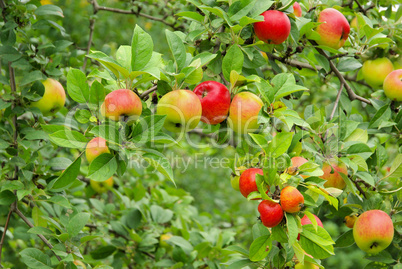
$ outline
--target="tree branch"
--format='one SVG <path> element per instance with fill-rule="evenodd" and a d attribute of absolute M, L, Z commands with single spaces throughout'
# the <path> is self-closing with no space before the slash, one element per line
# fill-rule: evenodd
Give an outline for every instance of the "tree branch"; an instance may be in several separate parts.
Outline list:
<path fill-rule="evenodd" d="M 363 12 L 364 15 L 367 16 L 367 10 L 363 8 L 363 7 L 359 1 L 358 0 L 354 0 L 358 6 L 361 12 Z"/>
<path fill-rule="evenodd" d="M 154 86 L 147 90 L 143 92 L 140 96 L 141 99 L 143 99 L 151 93 L 157 90 L 157 85 L 154 85 Z"/>
<path fill-rule="evenodd" d="M 4 241 L 8 228 L 8 227 L 12 213 L 14 210 L 16 206 L 16 202 L 15 202 L 11 204 L 10 208 L 6 221 L 3 232 L 0 243 L 0 268 L 3 268 L 2 264 L 1 266 L 2 256 L 2 250 Z"/>
<path fill-rule="evenodd" d="M 35 227 L 34 226 L 25 216 L 16 206 L 14 210 L 14 211 L 27 225 L 31 228 Z M 53 245 L 42 235 L 41 234 L 37 234 L 37 235 L 52 251 L 56 258 L 60 261 L 61 261 L 61 258 L 51 249 L 53 249 Z"/>
<path fill-rule="evenodd" d="M 94 30 L 95 26 L 95 19 L 90 19 L 90 23 L 89 28 L 90 29 L 89 38 L 86 50 L 86 54 L 88 55 L 89 54 L 92 43 Z M 83 66 L 83 72 L 85 72 L 88 59 L 85 58 Z M 97 11 L 96 11 L 94 7 L 94 13 L 95 15 Z"/>
<path fill-rule="evenodd" d="M 333 109 L 330 116 L 330 120 L 332 120 L 335 114 L 336 109 L 338 106 L 340 99 L 341 94 L 344 86 L 345 85 L 341 82 L 340 88 L 337 94 L 336 100 L 335 101 Z"/>

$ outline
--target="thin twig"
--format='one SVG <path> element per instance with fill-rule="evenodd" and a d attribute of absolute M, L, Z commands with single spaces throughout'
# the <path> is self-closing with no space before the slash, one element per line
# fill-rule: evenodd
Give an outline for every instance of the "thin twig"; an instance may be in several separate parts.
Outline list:
<path fill-rule="evenodd" d="M 361 12 L 363 12 L 364 15 L 367 16 L 367 10 L 363 8 L 363 7 L 359 1 L 358 0 L 354 0 L 358 6 Z"/>
<path fill-rule="evenodd" d="M 17 207 L 14 210 L 15 213 L 31 228 L 34 228 L 34 226 L 25 216 Z M 53 249 L 53 245 L 42 235 L 41 234 L 37 234 L 37 235 L 52 251 L 53 253 L 60 262 L 61 260 L 61 259 L 52 249 Z"/>
<path fill-rule="evenodd" d="M 89 54 L 92 43 L 94 30 L 95 26 L 95 19 L 90 19 L 90 23 L 89 28 L 90 29 L 89 38 L 86 50 L 86 55 L 88 55 Z M 83 67 L 83 71 L 85 72 L 88 59 L 85 58 L 84 61 Z M 94 8 L 94 13 L 95 15 L 97 11 Z"/>
<path fill-rule="evenodd" d="M 333 109 L 331 113 L 329 121 L 330 119 L 330 122 L 333 118 L 335 114 L 335 112 L 338 106 L 340 99 L 341 94 L 344 86 L 345 85 L 341 82 L 340 88 L 337 94 L 337 95 L 334 105 Z"/>
<path fill-rule="evenodd" d="M 15 202 L 11 204 L 10 208 L 6 221 L 3 232 L 0 243 L 0 268 L 3 268 L 2 264 L 1 266 L 2 256 L 2 250 L 4 241 L 8 228 L 8 227 L 13 210 L 14 211 L 16 204 L 16 202 Z"/>
<path fill-rule="evenodd" d="M 143 99 L 151 93 L 157 90 L 157 85 L 154 86 L 147 90 L 143 92 L 140 96 L 141 99 Z"/>
<path fill-rule="evenodd" d="M 359 191 L 364 197 L 366 200 L 367 198 L 366 194 L 359 184 L 359 183 L 351 179 L 353 178 L 349 177 L 351 180 L 355 185 Z"/>
<path fill-rule="evenodd" d="M 10 62 L 8 63 L 9 69 L 10 83 L 11 91 L 14 96 L 14 99 L 11 107 L 13 111 L 16 106 L 17 94 L 14 69 L 11 65 L 12 63 Z M 16 156 L 18 156 L 18 129 L 17 116 L 18 115 L 14 114 L 12 119 L 14 128 L 13 141 L 13 145 L 16 150 Z M 18 180 L 18 166 L 16 165 L 15 167 L 13 180 Z"/>

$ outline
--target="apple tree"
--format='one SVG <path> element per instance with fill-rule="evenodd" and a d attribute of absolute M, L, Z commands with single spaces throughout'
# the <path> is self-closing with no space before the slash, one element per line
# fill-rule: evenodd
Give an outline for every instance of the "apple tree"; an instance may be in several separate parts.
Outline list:
<path fill-rule="evenodd" d="M 0 214 L 1 218 L 0 267 L 9 268 L 384 268 L 401 268 L 402 178 L 402 27 L 402 7 L 397 0 L 379 1 L 231 0 L 143 1 L 1 0 L 0 88 Z M 202 168 L 198 167 L 197 154 L 202 154 Z"/>

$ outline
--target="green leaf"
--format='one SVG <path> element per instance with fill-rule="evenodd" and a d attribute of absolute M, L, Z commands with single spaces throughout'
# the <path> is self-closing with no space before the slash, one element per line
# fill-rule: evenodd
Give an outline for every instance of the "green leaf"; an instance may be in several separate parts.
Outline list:
<path fill-rule="evenodd" d="M 239 246 L 233 245 L 230 246 L 224 249 L 226 250 L 236 252 L 248 257 L 249 255 L 249 251 Z"/>
<path fill-rule="evenodd" d="M 116 247 L 109 245 L 107 246 L 102 246 L 98 248 L 91 252 L 90 253 L 91 257 L 96 260 L 101 260 L 105 259 L 111 255 L 116 251 Z M 98 266 L 95 268 L 99 268 Z"/>
<path fill-rule="evenodd" d="M 312 224 L 308 224 L 303 226 L 303 230 L 300 236 L 300 243 L 303 249 L 309 254 L 318 259 L 324 259 L 334 254 L 334 250 L 332 245 L 334 243 L 330 236 L 325 229 L 319 226 L 317 228 L 317 233 L 314 228 Z"/>
<path fill-rule="evenodd" d="M 138 71 L 143 69 L 151 59 L 153 50 L 153 42 L 151 36 L 147 33 L 140 27 L 137 24 L 134 29 L 131 47 L 132 50 L 131 55 L 131 71 Z"/>
<path fill-rule="evenodd" d="M 34 13 L 38 16 L 47 16 L 51 15 L 60 17 L 64 17 L 63 12 L 61 8 L 55 5 L 42 5 L 37 8 Z"/>
<path fill-rule="evenodd" d="M 116 61 L 123 67 L 127 70 L 131 70 L 132 52 L 132 47 L 130 46 L 125 45 L 121 45 L 116 52 Z"/>
<path fill-rule="evenodd" d="M 88 177 L 93 180 L 101 182 L 106 180 L 113 176 L 113 175 L 117 170 L 117 163 L 116 156 L 113 155 L 108 153 L 103 153 L 94 159 L 91 163 L 88 170 Z"/>
<path fill-rule="evenodd" d="M 89 87 L 86 81 L 86 77 L 84 73 L 82 71 L 77 69 L 71 68 L 68 73 L 67 76 L 67 90 L 70 97 L 75 101 L 79 103 L 88 103 L 89 101 Z"/>
<path fill-rule="evenodd" d="M 72 162 L 70 159 L 63 157 L 58 157 L 50 159 L 48 164 L 52 169 L 53 170 L 65 170 L 68 166 L 72 164 Z"/>
<path fill-rule="evenodd" d="M 118 127 L 119 126 L 112 123 L 108 123 L 110 124 L 98 125 L 91 129 L 90 133 L 98 137 L 101 137 L 110 142 L 112 142 L 118 145 L 125 141 L 124 140 L 123 134 L 119 131 Z"/>
<path fill-rule="evenodd" d="M 141 212 L 137 209 L 132 209 L 125 215 L 126 217 L 126 224 L 129 228 L 134 229 L 135 229 L 140 226 L 142 218 L 142 216 Z"/>
<path fill-rule="evenodd" d="M 54 195 L 56 196 L 51 197 L 48 201 L 66 208 L 71 208 L 71 205 L 69 201 L 63 196 L 59 195 Z"/>
<path fill-rule="evenodd" d="M 286 153 L 292 142 L 292 140 L 294 133 L 288 132 L 279 132 L 274 138 L 269 145 L 269 154 L 270 152 L 272 157 L 278 157 L 283 154 Z"/>
<path fill-rule="evenodd" d="M 34 227 L 30 229 L 26 232 L 33 234 L 38 234 L 46 236 L 54 236 L 54 231 L 53 233 L 50 229 L 42 227 Z"/>
<path fill-rule="evenodd" d="M 9 62 L 11 62 L 16 61 L 22 57 L 22 54 L 17 51 L 14 47 L 5 45 L 6 46 L 2 45 L 4 46 L 0 46 L 0 55 L 4 61 Z M 27 74 L 29 75 L 32 73 L 44 75 L 38 70 L 37 70 Z M 24 85 L 30 83 L 30 82 L 27 83 L 21 85 Z M 25 77 L 21 80 L 24 81 Z M 31 82 L 35 80 L 37 79 L 35 79 L 31 81 Z"/>
<path fill-rule="evenodd" d="M 151 215 L 153 220 L 158 223 L 164 223 L 168 222 L 172 219 L 173 215 L 173 211 L 172 211 L 168 209 L 164 209 L 161 207 L 157 205 L 152 205 L 150 208 Z"/>
<path fill-rule="evenodd" d="M 155 137 L 160 131 L 163 126 L 164 122 L 166 118 L 166 115 L 150 115 L 152 116 L 147 116 L 140 119 L 134 128 L 131 141 L 137 143 L 142 144 L 154 139 Z"/>
<path fill-rule="evenodd" d="M 12 191 L 8 191 L 10 190 L 5 190 L 0 193 L 0 205 L 4 205 L 6 206 L 11 205 L 14 201 L 15 203 L 16 198 Z"/>
<path fill-rule="evenodd" d="M 204 16 L 196 12 L 188 11 L 183 11 L 185 12 L 180 12 L 175 15 L 181 17 L 182 17 L 195 21 L 202 23 L 203 23 L 204 19 Z"/>
<path fill-rule="evenodd" d="M 23 262 L 30 268 L 37 269 L 52 269 L 51 265 L 50 258 L 49 256 L 43 253 L 38 249 L 34 248 L 26 248 L 19 253 Z"/>
<path fill-rule="evenodd" d="M 35 81 L 40 81 L 45 79 L 45 77 L 42 72 L 38 71 L 40 70 L 37 70 L 30 72 L 27 74 L 26 73 L 20 82 L 19 85 L 20 86 L 24 86 L 31 83 Z"/>
<path fill-rule="evenodd" d="M 230 264 L 226 269 L 238 269 L 245 268 L 249 265 L 251 265 L 255 263 L 253 262 L 248 259 L 239 259 L 241 260 L 237 260 Z"/>
<path fill-rule="evenodd" d="M 186 59 L 186 50 L 182 40 L 181 39 L 177 34 L 168 30 L 165 31 L 169 47 L 173 55 L 174 59 L 176 63 L 177 69 L 176 68 L 177 73 L 181 73 L 179 72 L 185 67 Z"/>
<path fill-rule="evenodd" d="M 287 222 L 287 228 L 289 239 L 289 244 L 292 245 L 296 242 L 298 235 L 299 234 L 297 220 L 295 216 L 291 214 L 287 213 L 285 213 L 286 218 Z"/>
<path fill-rule="evenodd" d="M 173 171 L 170 163 L 168 159 L 161 153 L 157 151 L 149 149 L 145 149 L 146 153 L 141 156 L 158 171 L 164 175 L 176 185 L 174 180 Z"/>
<path fill-rule="evenodd" d="M 122 74 L 124 78 L 128 78 L 130 73 L 127 69 L 122 66 L 116 61 L 104 53 L 99 51 L 96 51 L 86 56 L 89 58 L 94 59 L 100 62 L 101 63 L 108 69 L 118 78 L 120 78 L 120 74 Z"/>
<path fill-rule="evenodd" d="M 394 160 L 391 167 L 390 171 L 388 175 L 381 179 L 382 180 L 385 178 L 391 177 L 402 178 L 402 154 L 398 154 Z"/>
<path fill-rule="evenodd" d="M 339 62 L 337 66 L 338 70 L 342 72 L 345 72 L 357 70 L 362 66 L 361 62 L 354 58 L 349 57 L 347 58 L 340 58 Z"/>
<path fill-rule="evenodd" d="M 385 105 L 378 110 L 371 120 L 369 126 L 369 128 L 378 128 L 383 121 L 386 121 L 390 119 L 391 115 L 391 110 L 389 104 Z"/>
<path fill-rule="evenodd" d="M 67 228 L 70 238 L 71 238 L 79 234 L 79 233 L 85 226 L 88 222 L 90 218 L 91 215 L 89 213 L 85 213 L 81 212 L 82 213 L 78 213 L 72 217 L 69 221 Z"/>
<path fill-rule="evenodd" d="M 233 44 L 227 51 L 227 52 L 222 61 L 222 71 L 224 76 L 226 80 L 230 81 L 230 74 L 232 70 L 236 70 L 235 71 L 240 74 L 242 71 L 243 64 L 244 60 L 244 56 L 241 50 L 237 44 Z"/>
<path fill-rule="evenodd" d="M 51 187 L 52 191 L 60 191 L 65 189 L 69 187 L 77 177 L 80 171 L 81 159 L 81 158 L 82 153 L 70 166 L 66 168 L 64 172 L 57 178 Z"/>
<path fill-rule="evenodd" d="M 228 11 L 228 15 L 229 15 L 231 20 L 233 21 L 237 21 L 239 20 L 248 14 L 254 7 L 257 0 L 245 0 L 241 1 L 238 1 L 233 3 L 230 7 Z"/>
<path fill-rule="evenodd" d="M 252 261 L 259 261 L 265 258 L 269 253 L 271 249 L 272 245 L 272 240 L 269 235 L 264 235 L 254 240 L 251 245 L 249 251 L 249 259 Z"/>
<path fill-rule="evenodd" d="M 186 240 L 182 237 L 178 236 L 172 236 L 170 239 L 166 240 L 169 244 L 172 244 L 177 246 L 181 248 L 186 254 L 190 254 L 193 250 L 193 246 Z"/>
<path fill-rule="evenodd" d="M 95 79 L 91 85 L 89 92 L 89 103 L 96 105 L 98 108 L 97 110 L 99 111 L 100 104 L 103 103 L 103 102 L 107 93 L 106 94 L 106 90 L 102 84 L 96 80 Z"/>
<path fill-rule="evenodd" d="M 56 132 L 49 135 L 50 140 L 57 145 L 62 147 L 71 148 L 76 148 L 83 149 L 86 145 L 88 141 L 87 140 L 82 134 L 76 131 L 65 129 L 66 130 L 61 130 Z"/>
<path fill-rule="evenodd" d="M 269 147 L 268 146 L 269 143 L 266 138 L 262 135 L 250 133 L 248 135 L 252 138 L 255 143 L 263 150 L 266 155 L 268 152 Z"/>
<path fill-rule="evenodd" d="M 337 248 L 348 247 L 354 244 L 355 242 L 353 235 L 353 229 L 349 230 L 343 234 L 336 240 L 334 248 L 335 247 Z"/>

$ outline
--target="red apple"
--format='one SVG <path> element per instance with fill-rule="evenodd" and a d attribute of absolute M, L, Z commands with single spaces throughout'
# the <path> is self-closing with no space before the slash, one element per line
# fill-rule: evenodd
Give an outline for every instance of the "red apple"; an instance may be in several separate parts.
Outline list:
<path fill-rule="evenodd" d="M 129 117 L 130 120 L 134 120 L 138 119 L 142 112 L 142 105 L 141 100 L 133 91 L 126 89 L 118 89 L 106 95 L 104 103 L 101 106 L 101 113 L 103 116 L 115 121 L 117 121 L 122 117 Z"/>
<path fill-rule="evenodd" d="M 299 3 L 297 2 L 296 1 L 293 5 L 294 12 L 292 13 L 294 13 L 296 17 L 301 17 L 302 15 L 302 11 Z"/>
<path fill-rule="evenodd" d="M 385 79 L 383 85 L 384 92 L 386 96 L 392 100 L 397 101 L 402 101 L 402 69 L 398 69 L 390 73 Z"/>
<path fill-rule="evenodd" d="M 299 156 L 296 156 L 291 159 L 291 160 L 293 168 L 298 168 L 305 163 L 309 161 L 308 160 L 304 158 Z M 303 178 L 307 178 L 309 176 L 301 175 Z"/>
<path fill-rule="evenodd" d="M 321 39 L 317 41 L 318 44 L 330 47 L 336 49 L 338 49 L 342 47 L 347 39 L 350 31 L 350 27 L 348 21 L 342 13 L 335 9 L 331 8 L 327 8 L 320 13 L 318 18 L 318 22 L 323 22 L 317 28 L 317 33 L 320 35 Z"/>
<path fill-rule="evenodd" d="M 263 174 L 263 170 L 258 168 L 249 168 L 242 173 L 239 180 L 239 188 L 242 195 L 247 198 L 250 193 L 258 190 L 256 183 L 256 174 L 264 175 Z"/>
<path fill-rule="evenodd" d="M 248 92 L 240 92 L 234 96 L 229 111 L 228 124 L 231 129 L 237 133 L 242 134 L 253 132 L 257 130 L 259 126 L 258 121 L 258 116 L 259 112 L 263 105 L 263 103 L 260 98 L 256 95 L 252 93 Z"/>
<path fill-rule="evenodd" d="M 212 124 L 217 124 L 221 122 L 226 119 L 229 110 L 231 99 L 230 93 L 226 86 L 218 82 L 214 81 L 205 81 L 197 86 L 194 90 L 194 92 L 199 98 L 201 102 L 202 110 L 202 114 L 201 121 L 205 123 Z"/>
<path fill-rule="evenodd" d="M 106 144 L 107 141 L 104 139 L 100 137 L 96 137 L 91 140 L 88 143 L 85 150 L 85 154 L 87 159 L 90 164 L 95 158 L 104 153 L 110 153 L 108 146 Z"/>
<path fill-rule="evenodd" d="M 391 219 L 388 214 L 383 211 L 379 210 L 371 210 L 365 212 L 359 216 L 355 223 L 353 227 L 353 235 L 356 243 L 359 248 L 366 252 L 370 254 L 376 254 L 380 252 L 386 248 L 390 245 L 393 239 L 394 233 L 394 227 Z"/>
<path fill-rule="evenodd" d="M 348 173 L 347 168 L 345 164 L 342 163 L 338 165 L 334 162 L 330 160 L 330 164 L 326 163 L 325 162 L 322 169 L 324 173 L 320 178 L 327 180 L 324 184 L 324 187 L 332 187 L 340 189 L 344 189 L 346 187 L 346 183 L 344 181 L 342 177 L 339 173 L 344 173 L 347 177 Z"/>
<path fill-rule="evenodd" d="M 384 81 L 388 74 L 390 74 L 394 69 L 392 62 L 387 58 L 379 58 L 372 60 L 368 60 L 363 63 L 362 70 L 362 75 L 364 79 L 371 87 L 376 88 L 382 85 Z"/>
<path fill-rule="evenodd" d="M 291 213 L 295 213 L 299 212 L 304 205 L 304 198 L 303 196 L 295 187 L 291 186 L 286 186 L 281 192 L 280 197 L 280 201 L 282 209 L 286 212 Z"/>
<path fill-rule="evenodd" d="M 272 201 L 266 200 L 262 200 L 264 201 L 261 201 L 258 207 L 258 212 L 259 210 L 261 220 L 264 226 L 271 228 L 276 226 L 282 221 L 284 214 L 282 209 L 280 205 L 279 204 Z"/>
<path fill-rule="evenodd" d="M 259 39 L 269 44 L 281 44 L 286 40 L 290 33 L 291 26 L 290 21 L 286 14 L 282 12 L 275 10 L 269 10 L 260 14 L 264 17 L 264 21 L 254 23 L 254 29 L 255 33 Z"/>
<path fill-rule="evenodd" d="M 187 90 L 175 90 L 166 94 L 159 100 L 157 108 L 157 115 L 165 115 L 167 116 L 164 123 L 164 127 L 169 131 L 174 132 L 187 132 L 195 128 L 198 124 L 201 118 L 202 112 L 202 108 L 201 103 L 198 97 L 194 92 Z"/>

